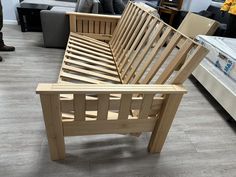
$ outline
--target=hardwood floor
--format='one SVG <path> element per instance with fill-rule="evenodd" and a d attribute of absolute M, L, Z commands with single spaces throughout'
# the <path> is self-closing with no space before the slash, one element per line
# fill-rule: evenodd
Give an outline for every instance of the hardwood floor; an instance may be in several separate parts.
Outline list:
<path fill-rule="evenodd" d="M 150 134 L 143 134 L 141 137 L 137 138 L 126 135 L 116 135 L 84 136 L 80 137 L 66 138 L 66 147 L 67 157 L 65 161 L 54 162 L 50 160 L 39 98 L 35 93 L 35 88 L 39 82 L 56 82 L 64 51 L 59 49 L 48 49 L 42 47 L 42 34 L 29 32 L 21 33 L 19 26 L 6 25 L 3 30 L 5 42 L 16 47 L 16 51 L 12 53 L 0 53 L 4 60 L 0 65 L 0 177 L 70 177 L 74 176 L 79 177 L 168 177 L 223 177 L 236 176 L 236 123 L 233 121 L 226 121 L 229 117 L 215 101 L 206 92 L 194 79 L 188 80 L 185 85 L 189 91 L 182 102 L 161 154 L 151 155 L 147 153 L 146 148 Z"/>

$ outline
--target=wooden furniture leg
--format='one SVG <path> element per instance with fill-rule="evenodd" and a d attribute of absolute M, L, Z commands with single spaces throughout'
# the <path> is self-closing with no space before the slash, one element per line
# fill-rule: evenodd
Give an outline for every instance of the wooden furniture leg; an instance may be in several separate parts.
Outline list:
<path fill-rule="evenodd" d="M 49 148 L 52 161 L 53 160 L 57 160 L 64 159 L 65 157 L 65 146 L 63 133 L 60 108 L 59 94 L 53 95 L 41 94 L 43 95 L 40 95 L 41 102 L 44 116 L 44 120 L 46 128 L 48 140 Z"/>
<path fill-rule="evenodd" d="M 158 120 L 157 121 L 151 136 L 148 147 L 148 151 L 151 153 L 154 153 L 161 152 L 161 150 L 163 146 L 168 133 L 171 126 L 173 120 L 177 111 L 179 105 L 181 101 L 183 94 L 177 94 L 175 95 L 168 95 L 166 101 L 162 104 L 164 104 L 164 108 L 160 114 L 160 116 Z"/>

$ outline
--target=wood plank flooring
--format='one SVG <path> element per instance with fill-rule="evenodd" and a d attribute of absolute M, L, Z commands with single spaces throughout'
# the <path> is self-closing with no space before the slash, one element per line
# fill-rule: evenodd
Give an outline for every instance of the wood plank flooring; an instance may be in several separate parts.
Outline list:
<path fill-rule="evenodd" d="M 0 177 L 7 177 L 87 177 L 193 177 L 231 177 L 236 176 L 236 125 L 234 121 L 226 121 L 229 117 L 222 109 L 206 92 L 194 79 L 186 81 L 185 85 L 190 92 L 184 98 L 182 102 L 161 154 L 151 155 L 147 153 L 146 148 L 150 134 L 143 134 L 138 138 L 125 135 L 111 135 L 89 136 L 66 138 L 66 147 L 67 157 L 65 161 L 54 162 L 50 160 L 39 98 L 34 92 L 38 82 L 56 82 L 64 51 L 59 49 L 52 49 L 42 48 L 42 33 L 21 33 L 19 26 L 9 25 L 5 25 L 3 30 L 5 38 L 5 43 L 16 46 L 16 51 L 12 53 L 0 53 L 4 60 L 0 65 Z"/>

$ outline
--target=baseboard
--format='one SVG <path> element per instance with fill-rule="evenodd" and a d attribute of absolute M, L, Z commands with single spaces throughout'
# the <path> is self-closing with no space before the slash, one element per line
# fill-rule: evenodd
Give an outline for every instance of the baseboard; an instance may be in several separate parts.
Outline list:
<path fill-rule="evenodd" d="M 18 24 L 17 20 L 3 20 L 3 24 L 8 24 L 17 25 Z"/>

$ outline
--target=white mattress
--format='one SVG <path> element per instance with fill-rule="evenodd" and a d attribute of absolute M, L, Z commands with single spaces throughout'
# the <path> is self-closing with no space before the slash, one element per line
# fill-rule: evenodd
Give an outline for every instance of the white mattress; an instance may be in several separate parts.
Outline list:
<path fill-rule="evenodd" d="M 226 75 L 228 76 L 235 81 L 236 81 L 236 39 L 231 38 L 227 38 L 212 36 L 199 35 L 196 38 L 199 42 L 209 50 L 209 54 L 205 57 L 211 62 Z"/>

